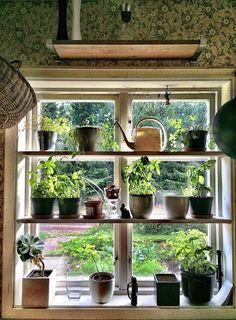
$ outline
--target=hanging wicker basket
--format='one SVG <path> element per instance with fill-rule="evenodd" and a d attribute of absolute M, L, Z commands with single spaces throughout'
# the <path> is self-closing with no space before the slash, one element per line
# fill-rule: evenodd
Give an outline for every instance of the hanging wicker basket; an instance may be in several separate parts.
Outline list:
<path fill-rule="evenodd" d="M 31 86 L 16 68 L 15 68 L 9 63 L 0 57 L 0 128 L 3 129 L 9 128 L 15 126 L 32 108 L 36 106 L 37 102 L 35 93 Z"/>

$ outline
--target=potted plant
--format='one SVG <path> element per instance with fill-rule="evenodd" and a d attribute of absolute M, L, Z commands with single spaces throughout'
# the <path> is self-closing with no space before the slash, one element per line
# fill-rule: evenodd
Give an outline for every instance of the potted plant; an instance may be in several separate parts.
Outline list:
<path fill-rule="evenodd" d="M 30 172 L 30 177 L 29 181 L 31 188 L 31 205 L 32 203 L 31 210 L 31 214 L 33 218 L 53 218 L 53 208 L 56 197 L 55 187 L 56 183 L 55 169 L 56 165 L 56 161 L 50 157 L 48 160 L 40 162 L 38 164 L 34 170 Z"/>
<path fill-rule="evenodd" d="M 45 269 L 45 265 L 43 259 L 42 252 L 44 248 L 44 242 L 39 237 L 31 235 L 21 235 L 17 241 L 17 252 L 20 257 L 21 261 L 25 262 L 29 261 L 36 265 L 40 269 L 34 269 L 30 271 L 27 275 L 23 277 L 22 282 L 22 305 L 25 307 L 29 307 L 46 308 L 55 296 L 55 278 L 56 274 L 54 269 Z"/>
<path fill-rule="evenodd" d="M 113 215 L 118 213 L 118 209 L 120 200 L 120 188 L 116 187 L 115 184 L 109 184 L 104 190 L 105 199 L 108 204 L 108 213 L 109 215 Z"/>
<path fill-rule="evenodd" d="M 79 217 L 79 213 L 80 203 L 81 192 L 85 187 L 85 181 L 82 174 L 81 170 L 73 172 L 72 174 L 56 174 L 55 190 L 59 206 L 59 218 L 75 218 Z"/>
<path fill-rule="evenodd" d="M 187 174 L 188 186 L 185 190 L 186 194 L 190 196 L 189 198 L 191 211 L 191 215 L 195 218 L 207 218 L 212 217 L 211 211 L 212 207 L 213 197 L 206 195 L 211 191 L 210 187 L 206 186 L 206 178 L 205 180 L 206 171 L 211 169 L 215 165 L 215 160 L 209 160 L 197 167 L 191 165 L 187 170 Z"/>
<path fill-rule="evenodd" d="M 39 145 L 40 150 L 54 150 L 57 139 L 57 135 L 69 135 L 69 134 L 71 130 L 71 125 L 68 119 L 61 117 L 57 116 L 57 117 L 53 119 L 49 117 L 40 115 L 32 119 L 34 128 L 37 132 L 37 134 Z"/>
<path fill-rule="evenodd" d="M 154 187 L 154 183 L 153 174 L 160 174 L 160 170 L 159 166 L 160 160 L 150 160 L 145 156 L 127 166 L 122 169 L 122 177 L 123 181 L 128 183 L 129 187 L 129 202 L 130 210 L 134 218 L 149 218 L 153 210 L 154 204 L 154 196 L 156 192 L 156 188 Z"/>
<path fill-rule="evenodd" d="M 214 253 L 211 247 L 208 246 L 206 234 L 196 229 L 192 229 L 188 231 L 180 231 L 174 234 L 171 240 L 168 240 L 166 244 L 166 248 L 170 257 L 180 264 L 181 272 L 181 282 L 183 294 L 192 304 L 203 304 L 209 302 L 213 295 L 213 291 L 215 284 L 215 274 L 216 266 L 212 261 Z"/>
<path fill-rule="evenodd" d="M 208 126 L 204 123 L 206 123 L 206 118 L 202 116 L 201 123 L 196 123 L 196 116 L 191 114 L 188 119 L 188 124 L 184 127 L 182 119 L 170 119 L 169 122 L 170 125 L 175 131 L 169 134 L 169 139 L 172 151 L 178 150 L 180 148 L 181 142 L 184 146 L 184 151 L 206 151 L 206 144 L 208 132 Z"/>
<path fill-rule="evenodd" d="M 83 246 L 84 251 L 88 257 L 92 258 L 93 262 L 95 265 L 97 272 L 95 272 L 89 275 L 89 286 L 90 294 L 92 299 L 95 303 L 104 304 L 110 301 L 112 298 L 114 290 L 114 276 L 112 273 L 108 272 L 103 272 L 99 271 L 98 265 L 96 261 L 97 256 L 98 258 L 98 253 L 95 248 L 95 246 L 87 245 L 87 244 Z"/>

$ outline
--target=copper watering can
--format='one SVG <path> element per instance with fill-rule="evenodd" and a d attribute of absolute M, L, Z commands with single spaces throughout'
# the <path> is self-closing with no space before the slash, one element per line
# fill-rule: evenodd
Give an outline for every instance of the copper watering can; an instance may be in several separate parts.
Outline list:
<path fill-rule="evenodd" d="M 142 119 L 138 121 L 135 127 L 132 131 L 132 137 L 133 141 L 128 141 L 128 140 L 119 122 L 115 120 L 115 122 L 119 127 L 122 133 L 125 142 L 129 148 L 135 151 L 164 151 L 166 147 L 167 143 L 167 134 L 164 126 L 159 119 L 152 117 L 148 117 Z M 140 127 L 141 122 L 148 121 L 146 120 L 157 122 L 161 129 L 152 127 Z"/>

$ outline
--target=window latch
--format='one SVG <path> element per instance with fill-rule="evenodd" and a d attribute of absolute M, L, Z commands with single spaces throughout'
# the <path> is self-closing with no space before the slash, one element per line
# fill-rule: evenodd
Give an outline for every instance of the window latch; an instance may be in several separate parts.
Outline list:
<path fill-rule="evenodd" d="M 115 265 L 118 260 L 119 260 L 118 255 L 116 255 L 114 259 L 113 265 Z"/>

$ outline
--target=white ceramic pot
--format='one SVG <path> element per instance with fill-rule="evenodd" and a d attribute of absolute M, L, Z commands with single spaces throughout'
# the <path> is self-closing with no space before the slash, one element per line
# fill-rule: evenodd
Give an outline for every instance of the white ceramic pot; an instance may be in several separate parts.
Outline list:
<path fill-rule="evenodd" d="M 129 197 L 129 207 L 131 212 L 133 216 L 133 218 L 142 219 L 146 219 L 150 217 L 152 213 L 154 206 L 154 195 L 134 195 L 130 194 Z"/>
<path fill-rule="evenodd" d="M 165 210 L 167 214 L 167 218 L 170 219 L 185 219 L 188 212 L 189 206 L 189 198 L 184 196 L 170 195 L 166 195 L 164 198 L 164 204 Z"/>
<path fill-rule="evenodd" d="M 113 295 L 114 289 L 114 276 L 112 273 L 106 272 L 95 272 L 89 276 L 89 284 L 90 294 L 92 298 L 92 299 L 95 303 L 104 304 L 110 301 Z"/>

